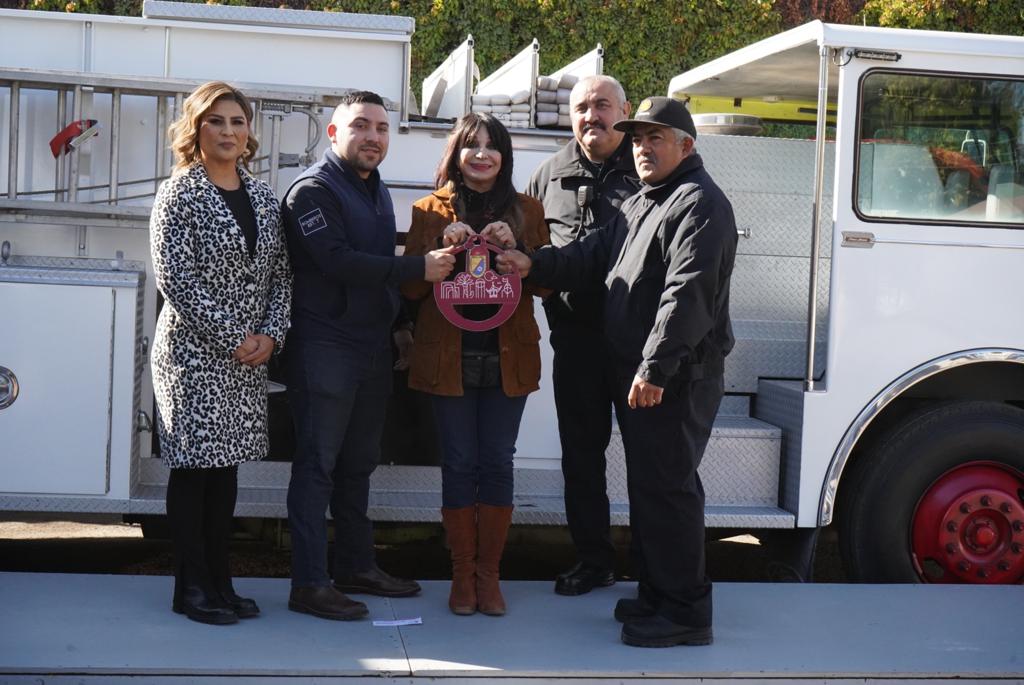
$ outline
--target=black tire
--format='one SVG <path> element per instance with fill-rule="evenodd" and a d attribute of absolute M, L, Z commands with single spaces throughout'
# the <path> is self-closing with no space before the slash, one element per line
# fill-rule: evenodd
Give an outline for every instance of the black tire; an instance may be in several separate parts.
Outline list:
<path fill-rule="evenodd" d="M 1024 410 L 1002 403 L 975 401 L 935 403 L 912 414 L 891 429 L 862 455 L 840 483 L 838 516 L 840 547 L 847 576 L 854 582 L 898 583 L 923 581 L 915 568 L 911 549 L 911 530 L 914 511 L 921 497 L 938 478 L 951 469 L 969 462 L 981 460 L 1004 464 L 1024 474 Z"/>

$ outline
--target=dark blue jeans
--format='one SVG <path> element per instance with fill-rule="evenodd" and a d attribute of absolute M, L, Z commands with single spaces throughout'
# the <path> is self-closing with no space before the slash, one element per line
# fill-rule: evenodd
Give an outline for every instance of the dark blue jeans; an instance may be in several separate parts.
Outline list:
<path fill-rule="evenodd" d="M 433 396 L 434 411 L 438 426 L 442 453 L 442 501 L 445 508 L 459 508 L 473 505 L 478 502 L 494 506 L 510 506 L 513 502 L 513 457 L 526 397 L 507 397 L 500 386 L 485 388 L 466 388 L 462 397 Z"/>
<path fill-rule="evenodd" d="M 367 515 L 370 476 L 379 462 L 381 438 L 387 401 L 392 385 L 392 359 L 390 349 L 384 347 L 375 353 L 358 352 L 341 346 L 289 340 L 286 364 L 289 403 L 294 418 L 296 446 L 287 500 L 290 530 L 292 537 L 292 584 L 296 587 L 325 586 L 331 584 L 327 569 L 327 530 L 325 513 L 329 506 L 335 525 L 335 577 L 370 568 L 375 562 L 372 525 Z"/>

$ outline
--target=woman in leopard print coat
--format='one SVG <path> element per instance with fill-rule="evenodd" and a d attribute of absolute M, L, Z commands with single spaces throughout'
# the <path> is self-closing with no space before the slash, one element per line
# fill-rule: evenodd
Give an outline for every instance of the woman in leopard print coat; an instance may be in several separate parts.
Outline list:
<path fill-rule="evenodd" d="M 268 358 L 283 345 L 290 318 L 291 278 L 277 200 L 272 189 L 247 171 L 246 164 L 257 148 L 250 132 L 253 111 L 244 95 L 226 83 L 212 82 L 199 87 L 184 102 L 181 116 L 170 128 L 177 165 L 173 174 L 158 190 L 151 217 L 151 247 L 156 284 L 164 299 L 151 356 L 161 455 L 168 468 L 167 511 L 173 533 L 177 562 L 173 609 L 197 621 L 228 624 L 260 612 L 254 601 L 234 594 L 226 555 L 237 492 L 237 464 L 265 457 L 268 450 L 266 382 Z"/>

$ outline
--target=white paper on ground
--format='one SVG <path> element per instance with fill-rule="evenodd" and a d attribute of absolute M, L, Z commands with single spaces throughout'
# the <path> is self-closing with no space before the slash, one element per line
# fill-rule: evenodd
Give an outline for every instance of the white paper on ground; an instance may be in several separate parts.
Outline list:
<path fill-rule="evenodd" d="M 417 617 L 413 618 L 392 620 L 373 620 L 373 626 L 378 627 L 393 627 L 411 625 L 421 625 L 423 622 L 421 617 Z"/>

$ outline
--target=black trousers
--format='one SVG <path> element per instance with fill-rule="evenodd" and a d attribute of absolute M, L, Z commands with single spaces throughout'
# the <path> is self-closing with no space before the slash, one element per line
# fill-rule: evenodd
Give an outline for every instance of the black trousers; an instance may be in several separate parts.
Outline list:
<path fill-rule="evenodd" d="M 180 602 L 181 593 L 186 585 L 200 586 L 207 594 L 223 591 L 233 592 L 228 554 L 237 494 L 237 466 L 215 468 L 171 469 L 168 480 L 166 496 L 166 511 L 171 530 L 175 557 L 175 603 Z"/>
<path fill-rule="evenodd" d="M 615 409 L 625 448 L 634 570 L 639 582 L 641 596 L 655 606 L 658 613 L 677 623 L 695 627 L 711 626 L 712 617 L 712 585 L 705 571 L 704 491 L 697 470 L 711 433 L 713 422 L 724 392 L 724 381 L 720 374 L 701 380 L 673 379 L 664 390 L 662 402 L 655 407 L 630 409 L 626 400 L 635 372 L 635 366 L 620 366 L 615 373 L 616 386 Z"/>
<path fill-rule="evenodd" d="M 296 587 L 326 586 L 331 582 L 327 566 L 327 529 L 325 513 L 329 507 L 335 526 L 334 577 L 371 568 L 375 562 L 372 524 L 367 515 L 371 475 L 380 460 L 382 434 L 388 397 L 391 392 L 393 363 L 390 348 L 382 348 L 375 353 L 360 353 L 341 346 L 300 341 L 290 343 L 286 363 L 289 402 L 295 425 L 296 447 L 287 499 L 290 532 L 292 536 L 292 584 Z"/>
<path fill-rule="evenodd" d="M 603 333 L 600 329 L 559 322 L 552 331 L 551 342 L 554 353 L 552 378 L 562 456 L 561 462 L 567 523 L 579 560 L 606 569 L 614 569 L 615 554 L 610 535 L 609 501 L 607 493 L 605 454 L 611 437 L 613 388 L 607 373 L 608 362 Z"/>

